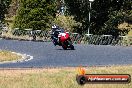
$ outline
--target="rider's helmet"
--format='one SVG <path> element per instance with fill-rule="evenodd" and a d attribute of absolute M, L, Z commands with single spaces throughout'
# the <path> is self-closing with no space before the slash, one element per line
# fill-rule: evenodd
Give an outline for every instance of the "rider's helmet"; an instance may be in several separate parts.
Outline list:
<path fill-rule="evenodd" d="M 54 24 L 53 26 L 52 24 L 52 29 L 56 29 L 57 27 L 58 26 Z"/>

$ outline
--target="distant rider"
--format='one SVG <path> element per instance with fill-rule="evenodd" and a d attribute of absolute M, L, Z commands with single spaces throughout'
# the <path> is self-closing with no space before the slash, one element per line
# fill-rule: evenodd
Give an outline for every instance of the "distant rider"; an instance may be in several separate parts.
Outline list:
<path fill-rule="evenodd" d="M 51 37 L 55 46 L 57 45 L 61 45 L 60 44 L 58 36 L 60 33 L 64 32 L 64 29 L 60 28 L 58 27 L 60 26 L 54 25 L 52 27 L 52 36 Z"/>

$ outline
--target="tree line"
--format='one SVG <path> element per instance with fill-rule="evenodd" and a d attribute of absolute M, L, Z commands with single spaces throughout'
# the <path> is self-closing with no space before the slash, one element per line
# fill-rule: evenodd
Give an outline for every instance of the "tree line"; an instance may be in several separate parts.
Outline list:
<path fill-rule="evenodd" d="M 80 24 L 82 25 L 72 25 L 72 31 L 82 34 L 87 32 L 88 28 L 90 28 L 90 33 L 93 34 L 107 34 L 115 36 L 121 35 L 125 35 L 129 30 L 125 29 L 121 30 L 118 28 L 118 25 L 125 22 L 131 24 L 132 22 L 132 1 L 130 0 L 95 0 L 92 2 L 91 9 L 90 8 L 90 2 L 87 0 L 65 0 L 65 2 L 64 4 L 66 8 L 65 15 L 65 17 L 70 16 L 74 17 L 75 18 L 70 20 L 76 20 L 72 22 L 74 23 L 75 22 Z M 45 30 L 50 29 L 51 25 L 56 21 L 53 20 L 57 19 L 57 11 L 61 6 L 60 0 L 19 0 L 19 9 L 17 10 L 17 14 L 15 17 L 14 23 L 14 27 L 18 27 L 22 29 L 27 28 L 31 28 L 34 30 Z M 4 16 L 4 15 L 7 11 L 7 9 L 9 6 L 10 0 L 3 0 L 0 7 L 1 14 L 0 15 L 0 20 L 3 20 Z M 89 21 L 89 11 L 91 14 L 90 23 Z M 69 18 L 67 22 L 68 24 L 69 20 Z M 4 3 L 6 2 L 7 4 Z"/>
<path fill-rule="evenodd" d="M 65 0 L 70 15 L 74 15 L 75 19 L 83 24 L 82 25 L 81 31 L 87 31 L 87 30 L 90 25 L 91 31 L 90 29 L 90 33 L 95 34 L 105 34 L 118 35 L 122 32 L 127 31 L 125 30 L 122 31 L 118 29 L 118 25 L 124 22 L 131 22 L 132 24 L 132 1 L 130 0 L 96 0 L 92 2 L 91 9 L 90 8 L 89 3 L 91 3 L 87 0 Z M 91 12 L 91 22 L 89 23 L 88 19 L 89 11 Z M 80 29 L 79 29 L 75 31 L 80 31 Z"/>
<path fill-rule="evenodd" d="M 5 14 L 7 14 L 7 11 L 11 2 L 11 0 L 0 0 L 0 21 L 3 22 L 5 17 Z"/>

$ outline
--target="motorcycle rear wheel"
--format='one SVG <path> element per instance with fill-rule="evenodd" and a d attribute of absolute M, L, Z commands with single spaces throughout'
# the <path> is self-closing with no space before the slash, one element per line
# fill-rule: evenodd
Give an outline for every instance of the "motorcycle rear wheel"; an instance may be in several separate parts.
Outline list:
<path fill-rule="evenodd" d="M 62 44 L 62 48 L 65 50 L 67 50 L 67 46 L 63 45 Z"/>

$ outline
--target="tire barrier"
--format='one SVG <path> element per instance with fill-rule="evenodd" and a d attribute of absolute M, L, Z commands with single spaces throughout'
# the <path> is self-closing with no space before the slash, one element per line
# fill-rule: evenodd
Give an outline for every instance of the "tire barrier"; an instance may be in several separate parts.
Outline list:
<path fill-rule="evenodd" d="M 132 45 L 132 36 L 121 36 L 115 37 L 111 35 L 95 35 L 89 34 L 81 35 L 77 33 L 69 33 L 71 37 L 72 42 L 75 44 L 86 44 L 101 45 L 115 45 L 113 46 L 117 45 L 124 46 L 128 46 Z M 26 36 L 29 38 L 26 40 L 41 41 L 50 42 L 51 40 L 51 36 L 50 34 L 51 32 L 47 30 L 43 31 L 44 30 L 34 30 L 30 29 L 20 30 L 19 28 L 15 28 L 12 32 L 12 33 L 14 36 L 18 36 L 19 38 L 19 36 L 24 37 L 22 36 Z"/>
<path fill-rule="evenodd" d="M 21 30 L 17 28 L 15 28 L 12 32 L 13 35 L 16 36 L 21 36 L 22 37 L 27 36 L 28 38 L 26 39 L 36 41 L 38 40 L 41 41 L 51 41 L 50 34 L 50 32 L 49 31 L 35 30 L 29 29 Z"/>
<path fill-rule="evenodd" d="M 82 36 L 77 33 L 70 33 L 71 39 L 73 43 L 78 44 L 83 43 L 83 36 Z"/>
<path fill-rule="evenodd" d="M 85 35 L 85 40 L 84 40 L 86 44 L 90 44 L 99 45 L 114 45 L 127 46 L 132 45 L 132 36 L 121 36 L 115 37 L 111 35 Z"/>

